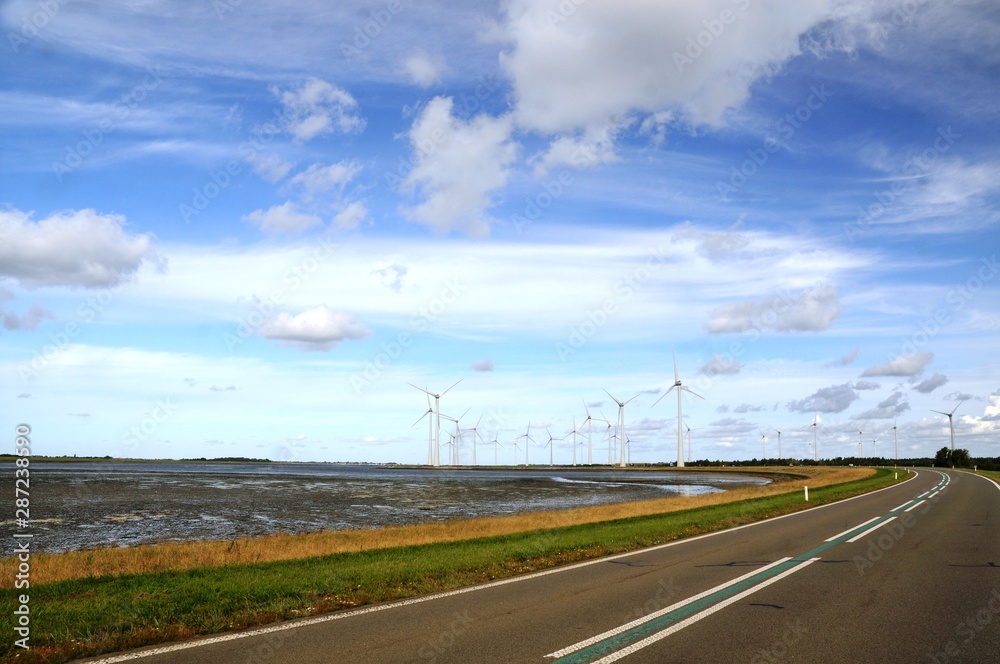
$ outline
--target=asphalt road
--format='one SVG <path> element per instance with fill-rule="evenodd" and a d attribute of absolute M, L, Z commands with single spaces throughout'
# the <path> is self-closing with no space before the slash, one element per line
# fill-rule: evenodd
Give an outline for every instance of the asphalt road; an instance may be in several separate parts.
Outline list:
<path fill-rule="evenodd" d="M 628 662 L 1000 662 L 1000 486 L 979 477 L 956 472 L 922 469 L 915 479 L 879 492 L 789 516 L 632 553 L 455 592 L 283 624 L 279 626 L 88 661 L 163 664 L 390 662 L 608 662 L 623 659 Z"/>

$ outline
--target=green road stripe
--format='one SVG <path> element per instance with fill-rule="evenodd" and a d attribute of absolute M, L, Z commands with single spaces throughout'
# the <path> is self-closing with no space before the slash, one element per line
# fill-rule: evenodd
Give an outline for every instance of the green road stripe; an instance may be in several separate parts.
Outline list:
<path fill-rule="evenodd" d="M 652 634 L 667 628 L 720 602 L 808 561 L 829 548 L 838 545 L 867 530 L 874 530 L 895 516 L 900 511 L 931 493 L 942 489 L 947 483 L 947 476 L 942 473 L 943 480 L 930 491 L 873 521 L 866 522 L 830 541 L 824 543 L 810 551 L 719 591 L 626 631 L 561 658 L 554 660 L 553 664 L 584 664 L 610 652 L 624 648 Z"/>

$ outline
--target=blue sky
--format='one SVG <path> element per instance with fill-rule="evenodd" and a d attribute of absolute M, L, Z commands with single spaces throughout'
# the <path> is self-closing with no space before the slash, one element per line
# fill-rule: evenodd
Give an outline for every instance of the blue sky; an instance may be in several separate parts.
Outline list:
<path fill-rule="evenodd" d="M 248 456 L 290 460 L 426 462 L 426 398 L 408 383 L 439 391 L 462 379 L 442 400 L 442 410 L 502 444 L 500 462 L 514 461 L 513 441 L 530 423 L 539 440 L 566 435 L 586 414 L 616 420 L 617 408 L 604 391 L 626 400 L 625 421 L 633 462 L 676 459 L 676 399 L 655 400 L 673 383 L 673 351 L 683 383 L 703 396 L 683 403 L 695 459 L 777 457 L 777 429 L 782 431 L 783 456 L 812 456 L 812 418 L 818 418 L 820 456 L 857 454 L 860 428 L 865 452 L 890 455 L 896 421 L 901 456 L 930 455 L 948 442 L 947 420 L 931 411 L 955 409 L 956 442 L 978 456 L 1000 456 L 1000 294 L 997 259 L 1000 188 L 1000 10 L 991 2 L 936 3 L 845 0 L 666 2 L 567 0 L 560 2 L 215 2 L 14 0 L 0 6 L 4 43 L 0 48 L 0 366 L 3 421 L 32 425 L 35 453 L 148 457 Z M 607 458 L 603 421 L 594 431 L 595 460 Z M 572 461 L 569 439 L 555 443 L 556 462 Z M 532 448 L 532 462 L 548 461 L 548 449 Z M 479 462 L 493 462 L 492 448 L 479 449 Z M 468 436 L 461 461 L 472 462 Z"/>

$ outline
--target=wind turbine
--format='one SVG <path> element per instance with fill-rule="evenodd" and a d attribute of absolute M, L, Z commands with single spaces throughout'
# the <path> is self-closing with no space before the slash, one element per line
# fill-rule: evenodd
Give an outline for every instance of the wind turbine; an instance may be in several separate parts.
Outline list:
<path fill-rule="evenodd" d="M 817 440 L 818 420 L 818 413 L 814 413 L 814 419 L 812 423 L 802 428 L 807 428 L 811 426 L 813 428 L 814 436 L 814 461 L 818 462 L 818 444 Z"/>
<path fill-rule="evenodd" d="M 587 441 L 588 449 L 587 461 L 588 465 L 593 465 L 592 446 L 592 427 L 593 419 L 590 413 L 585 400 L 581 397 L 587 416 L 584 421 L 588 426 L 588 437 Z"/>
<path fill-rule="evenodd" d="M 897 421 L 897 417 L 894 417 L 894 425 L 892 428 L 894 435 L 895 459 L 894 468 L 896 468 L 898 464 L 898 450 Z"/>
<path fill-rule="evenodd" d="M 576 418 L 574 414 L 573 421 L 573 428 L 571 433 L 573 438 L 572 444 L 573 452 L 573 466 L 577 466 L 577 435 L 578 433 L 576 425 Z"/>
<path fill-rule="evenodd" d="M 777 433 L 778 437 L 778 459 L 780 463 L 782 457 L 781 438 L 782 432 L 773 427 L 770 427 Z"/>
<path fill-rule="evenodd" d="M 479 437 L 482 441 L 482 437 L 478 431 L 478 427 L 480 424 L 482 419 L 482 415 L 481 415 L 475 426 L 467 430 L 473 431 L 473 452 L 472 465 L 475 466 L 477 465 L 477 449 L 476 438 Z M 484 444 L 487 441 L 483 440 Z"/>
<path fill-rule="evenodd" d="M 650 407 L 654 406 L 673 389 L 677 387 L 678 409 L 677 458 L 677 467 L 684 467 L 683 450 L 683 431 L 682 408 L 682 392 L 685 391 L 704 400 L 702 396 L 682 385 L 677 368 L 676 355 L 674 350 L 673 356 L 675 383 L 659 397 Z"/>
<path fill-rule="evenodd" d="M 546 432 L 548 436 L 548 439 L 546 443 L 540 445 L 541 449 L 542 448 L 548 447 L 550 451 L 550 466 L 554 466 L 554 449 L 553 440 L 563 440 L 561 439 L 557 439 L 553 437 L 548 427 L 546 427 Z"/>
<path fill-rule="evenodd" d="M 618 417 L 619 421 L 619 428 L 618 428 L 620 448 L 620 467 L 626 467 L 626 457 L 624 427 L 624 409 L 625 405 L 639 396 L 638 394 L 625 401 L 620 401 L 605 389 L 604 391 L 618 404 L 619 409 L 619 413 Z"/>
<path fill-rule="evenodd" d="M 530 421 L 526 429 L 526 435 L 518 436 L 517 440 L 520 440 L 521 438 L 525 438 L 525 462 L 526 468 L 529 464 L 529 457 L 530 443 L 536 442 L 530 436 Z"/>
<path fill-rule="evenodd" d="M 877 440 L 879 439 L 880 435 L 876 435 L 873 439 L 873 457 L 877 459 Z"/>
<path fill-rule="evenodd" d="M 514 466 L 518 466 L 518 453 L 520 450 L 520 446 L 517 441 L 520 440 L 520 437 L 516 437 L 513 442 L 514 458 L 515 461 Z"/>
<path fill-rule="evenodd" d="M 428 465 L 433 467 L 434 463 L 434 420 L 432 418 L 428 420 L 429 435 L 428 440 Z M 418 420 L 411 425 L 411 428 L 415 427 L 422 420 L 429 415 L 433 415 L 434 411 L 430 401 L 430 394 L 427 395 L 428 408 Z"/>
<path fill-rule="evenodd" d="M 500 445 L 498 441 L 498 435 L 499 431 L 497 429 L 494 434 L 494 438 L 492 442 L 494 445 L 494 452 L 495 450 L 494 459 L 494 465 L 498 467 L 498 448 Z"/>
<path fill-rule="evenodd" d="M 440 466 L 440 460 L 440 398 L 463 380 L 461 379 L 453 384 L 441 393 L 434 393 L 424 388 L 414 385 L 410 383 L 411 386 L 423 392 L 429 396 L 434 398 L 435 422 L 435 444 L 433 462 L 433 466 Z"/>
<path fill-rule="evenodd" d="M 766 439 L 767 441 L 766 433 L 761 429 L 762 455 L 762 464 L 766 457 Z"/>
<path fill-rule="evenodd" d="M 951 447 L 952 457 L 954 454 L 954 436 L 953 419 L 953 415 L 961 404 L 965 402 L 963 399 L 950 413 L 946 413 L 941 411 L 938 411 L 931 409 L 933 412 L 944 415 L 948 418 L 950 431 Z"/>
<path fill-rule="evenodd" d="M 603 412 L 601 412 L 602 420 L 607 424 L 604 436 L 608 438 L 608 465 L 613 465 L 612 448 L 614 439 L 612 423 L 603 416 Z"/>
<path fill-rule="evenodd" d="M 858 431 L 859 437 L 859 459 L 863 459 L 863 445 L 862 436 L 863 432 L 859 427 Z"/>
<path fill-rule="evenodd" d="M 692 429 L 687 425 L 685 424 L 687 436 L 687 460 L 690 464 L 692 455 L 691 450 L 691 433 Z"/>

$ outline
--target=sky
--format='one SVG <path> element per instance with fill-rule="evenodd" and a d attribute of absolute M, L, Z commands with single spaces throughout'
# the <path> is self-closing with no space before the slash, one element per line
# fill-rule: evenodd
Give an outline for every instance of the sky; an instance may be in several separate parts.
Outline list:
<path fill-rule="evenodd" d="M 868 454 L 930 457 L 950 440 L 946 413 L 954 410 L 955 443 L 975 456 L 1000 456 L 1000 7 L 993 1 L 859 0 L 537 0 L 469 1 L 7 0 L 0 5 L 0 421 L 13 444 L 16 424 L 30 425 L 34 454 L 160 458 L 244 456 L 277 460 L 427 463 L 427 391 L 443 392 L 440 411 L 479 432 L 477 464 L 523 462 L 527 427 L 530 463 L 584 461 L 589 425 L 595 463 L 607 460 L 607 421 L 617 422 L 621 400 L 632 462 L 677 460 L 674 361 L 684 387 L 683 420 L 695 459 L 738 460 L 778 456 L 779 429 L 783 458 L 812 457 L 813 422 L 821 458 Z M 472 464 L 472 432 L 463 434 L 459 459 Z M 448 419 L 442 424 L 442 460 L 450 456 Z"/>

